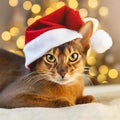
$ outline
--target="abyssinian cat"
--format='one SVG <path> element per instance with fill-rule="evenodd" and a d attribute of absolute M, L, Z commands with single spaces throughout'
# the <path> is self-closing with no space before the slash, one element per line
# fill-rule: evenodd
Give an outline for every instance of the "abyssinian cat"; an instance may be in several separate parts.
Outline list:
<path fill-rule="evenodd" d="M 31 65 L 31 69 L 30 73 L 20 78 L 20 76 L 17 78 L 11 81 L 5 85 L 5 79 L 4 80 L 4 88 L 2 84 L 0 84 L 1 91 L 0 92 L 0 107 L 5 108 L 29 107 L 49 107 L 53 108 L 60 107 L 71 106 L 77 104 L 88 103 L 93 101 L 93 97 L 89 95 L 87 96 L 83 96 L 84 84 L 83 75 L 86 59 L 87 50 L 89 49 L 89 38 L 91 37 L 93 30 L 93 24 L 90 20 L 84 24 L 80 30 L 80 32 L 83 36 L 83 38 L 81 39 L 76 39 L 72 41 L 52 49 L 45 54 L 44 56 L 37 60 L 32 64 Z M 7 76 L 7 71 L 6 70 L 6 76 L 2 76 L 5 78 Z M 12 65 L 10 69 L 13 69 Z M 9 81 L 7 80 L 6 80 L 7 83 Z"/>

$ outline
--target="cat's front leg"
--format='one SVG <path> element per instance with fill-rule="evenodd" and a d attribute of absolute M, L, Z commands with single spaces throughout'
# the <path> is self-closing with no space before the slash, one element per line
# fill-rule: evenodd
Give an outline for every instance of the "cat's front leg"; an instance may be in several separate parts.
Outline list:
<path fill-rule="evenodd" d="M 69 100 L 63 99 L 59 99 L 54 101 L 53 100 L 54 107 L 63 107 L 72 106 L 73 104 L 68 101 Z"/>
<path fill-rule="evenodd" d="M 77 104 L 83 104 L 90 103 L 94 101 L 94 97 L 92 95 L 89 95 L 85 96 L 77 98 L 76 103 Z"/>

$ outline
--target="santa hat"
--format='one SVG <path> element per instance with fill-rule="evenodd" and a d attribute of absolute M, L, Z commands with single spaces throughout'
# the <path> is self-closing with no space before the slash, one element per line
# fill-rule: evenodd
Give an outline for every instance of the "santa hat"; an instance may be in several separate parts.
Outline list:
<path fill-rule="evenodd" d="M 78 32 L 80 28 L 84 23 L 79 14 L 79 12 L 72 9 L 66 6 L 63 7 L 48 15 L 38 20 L 31 25 L 26 29 L 26 32 L 25 37 L 26 35 L 25 45 L 23 50 L 25 54 L 26 61 L 25 62 L 25 67 L 27 68 L 31 67 L 29 65 L 41 57 L 47 52 L 51 49 L 55 47 L 59 46 L 74 39 L 78 38 L 82 38 L 82 35 L 79 33 Z M 91 40 L 92 42 L 90 43 L 94 44 L 96 38 L 99 36 L 97 32 L 96 34 Z M 91 45 L 93 48 L 94 50 L 94 46 L 96 49 L 96 46 L 93 45 Z M 101 42 L 101 38 L 99 38 L 100 40 Z M 99 45 L 97 46 L 98 47 L 99 47 Z M 98 52 L 97 49 L 96 51 Z M 107 47 L 108 49 L 108 46 Z"/>

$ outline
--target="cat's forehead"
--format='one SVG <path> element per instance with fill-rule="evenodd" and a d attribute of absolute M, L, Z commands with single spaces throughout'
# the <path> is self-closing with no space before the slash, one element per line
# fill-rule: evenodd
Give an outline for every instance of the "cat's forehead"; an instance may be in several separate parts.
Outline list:
<path fill-rule="evenodd" d="M 75 51 L 73 47 L 71 46 L 66 46 L 68 45 L 64 46 L 66 45 L 62 45 L 60 46 L 59 46 L 50 50 L 49 53 L 57 55 L 62 54 L 70 54 L 70 53 Z"/>
<path fill-rule="evenodd" d="M 64 54 L 68 55 L 69 54 L 77 51 L 77 52 L 81 53 L 82 51 L 82 50 L 81 46 L 77 44 L 74 42 L 69 42 L 64 44 L 63 44 L 50 50 L 48 53 L 55 54 L 55 55 Z"/>

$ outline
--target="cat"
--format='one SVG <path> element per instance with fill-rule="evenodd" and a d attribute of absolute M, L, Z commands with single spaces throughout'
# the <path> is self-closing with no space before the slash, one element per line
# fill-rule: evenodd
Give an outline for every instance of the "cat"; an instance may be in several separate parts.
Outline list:
<path fill-rule="evenodd" d="M 89 40 L 92 34 L 93 30 L 93 24 L 91 21 L 87 21 L 81 28 L 79 32 L 83 35 L 83 39 L 76 39 L 64 44 L 54 48 L 49 51 L 43 56 L 30 65 L 30 73 L 26 73 L 29 72 L 23 68 L 20 72 L 23 70 L 24 73 L 20 73 L 20 76 L 15 79 L 14 80 L 9 82 L 6 80 L 7 83 L 6 86 L 4 81 L 4 88 L 1 82 L 0 85 L 0 107 L 3 108 L 9 108 L 30 107 L 45 107 L 54 108 L 70 106 L 78 104 L 89 103 L 93 101 L 94 97 L 90 95 L 86 96 L 83 95 L 84 85 L 83 74 L 86 61 L 86 55 L 89 48 Z M 15 62 L 13 61 L 9 61 L 13 63 Z M 12 67 L 9 69 L 13 69 Z M 22 76 L 25 75 L 24 77 Z M 2 76 L 5 77 L 7 76 Z"/>

